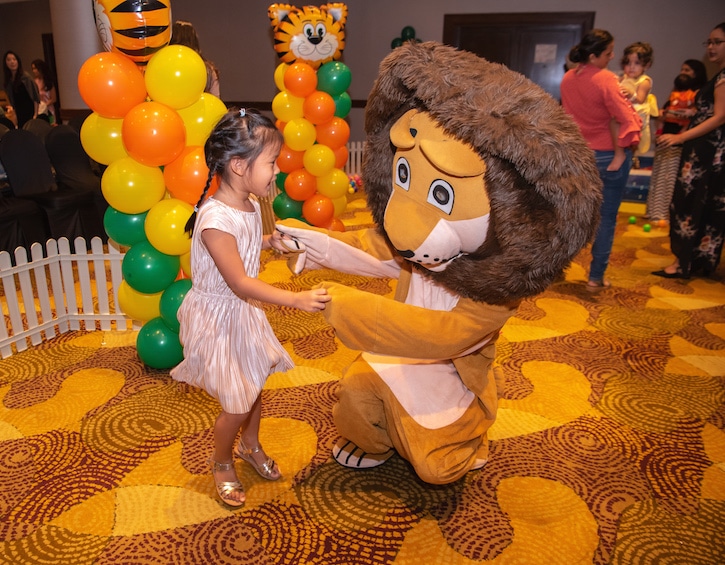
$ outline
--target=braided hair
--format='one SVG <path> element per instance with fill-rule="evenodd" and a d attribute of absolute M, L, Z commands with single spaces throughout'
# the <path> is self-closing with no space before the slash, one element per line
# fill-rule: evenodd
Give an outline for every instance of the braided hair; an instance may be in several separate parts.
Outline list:
<path fill-rule="evenodd" d="M 251 166 L 263 151 L 266 146 L 271 143 L 280 145 L 284 142 L 282 135 L 273 122 L 256 109 L 252 108 L 244 109 L 230 108 L 215 126 L 205 143 L 204 149 L 206 162 L 209 172 L 205 186 L 192 214 L 185 227 L 185 232 L 192 234 L 199 207 L 206 198 L 213 179 L 216 174 L 225 175 L 227 164 L 234 158 L 240 158 Z"/>

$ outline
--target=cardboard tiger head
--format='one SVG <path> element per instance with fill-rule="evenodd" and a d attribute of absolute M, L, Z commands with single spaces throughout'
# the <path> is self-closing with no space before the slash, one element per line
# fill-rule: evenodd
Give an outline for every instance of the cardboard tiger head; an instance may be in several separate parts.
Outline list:
<path fill-rule="evenodd" d="M 169 43 L 171 36 L 171 17 L 170 0 L 93 0 L 94 16 L 97 30 L 105 49 L 122 54 L 141 66 L 145 66 L 150 58 L 158 51 Z"/>
<path fill-rule="evenodd" d="M 309 6 L 298 8 L 288 4 L 274 4 L 269 7 L 268 13 L 274 32 L 274 48 L 283 63 L 305 62 L 315 69 L 324 63 L 339 59 L 345 46 L 345 35 L 344 28 L 347 17 L 347 6 L 341 3 L 330 3 L 319 7 Z"/>
<path fill-rule="evenodd" d="M 601 200 L 601 183 L 593 155 L 575 123 L 543 89 L 516 72 L 466 52 L 434 42 L 409 42 L 391 52 L 380 64 L 379 74 L 368 99 L 365 117 L 366 142 L 362 172 L 369 206 L 377 226 L 401 256 L 426 275 L 460 295 L 492 304 L 508 304 L 544 291 L 596 232 Z"/>

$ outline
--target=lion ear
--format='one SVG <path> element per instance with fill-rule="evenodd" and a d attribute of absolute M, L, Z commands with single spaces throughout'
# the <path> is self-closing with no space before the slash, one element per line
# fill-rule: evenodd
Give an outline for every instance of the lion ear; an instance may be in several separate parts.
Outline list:
<path fill-rule="evenodd" d="M 281 22 L 294 8 L 294 6 L 287 4 L 271 4 L 268 9 L 268 16 L 274 29 L 278 28 Z"/>
<path fill-rule="evenodd" d="M 328 3 L 328 4 L 321 6 L 320 9 L 325 11 L 331 15 L 334 21 L 339 23 L 342 27 L 345 25 L 348 13 L 346 4 L 342 3 Z"/>
<path fill-rule="evenodd" d="M 390 130 L 390 140 L 396 148 L 403 149 L 410 149 L 414 147 L 415 143 L 414 135 L 410 127 L 413 117 L 419 112 L 416 110 L 410 110 L 402 115 L 393 125 Z"/>

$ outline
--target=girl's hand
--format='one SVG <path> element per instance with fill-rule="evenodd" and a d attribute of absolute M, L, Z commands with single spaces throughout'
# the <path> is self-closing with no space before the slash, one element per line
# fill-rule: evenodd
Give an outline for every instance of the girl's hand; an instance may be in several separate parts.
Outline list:
<path fill-rule="evenodd" d="M 332 297 L 328 293 L 326 289 L 320 288 L 307 291 L 303 291 L 296 294 L 295 301 L 295 307 L 307 312 L 317 312 L 325 309 L 326 303 L 330 301 Z"/>
<path fill-rule="evenodd" d="M 663 134 L 657 138 L 656 146 L 664 148 L 665 147 L 669 147 L 675 145 L 679 145 L 683 143 L 681 134 Z"/>

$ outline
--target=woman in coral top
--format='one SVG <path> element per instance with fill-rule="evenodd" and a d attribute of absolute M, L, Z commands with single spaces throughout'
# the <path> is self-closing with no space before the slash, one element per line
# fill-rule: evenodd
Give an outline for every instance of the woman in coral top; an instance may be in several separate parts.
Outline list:
<path fill-rule="evenodd" d="M 561 85 L 561 99 L 565 111 L 573 117 L 589 146 L 594 151 L 603 187 L 603 199 L 600 211 L 601 217 L 600 224 L 591 249 L 592 257 L 586 290 L 596 292 L 611 286 L 604 277 L 612 247 L 618 211 L 632 164 L 632 147 L 639 144 L 641 133 L 641 121 L 632 106 L 621 94 L 617 76 L 606 68 L 614 53 L 614 39 L 608 31 L 595 29 L 585 35 L 580 43 L 570 50 L 569 59 L 578 66 L 566 72 Z M 618 146 L 625 149 L 625 162 L 618 166 L 612 162 L 616 152 L 610 123 L 613 119 L 619 126 L 616 142 Z"/>

